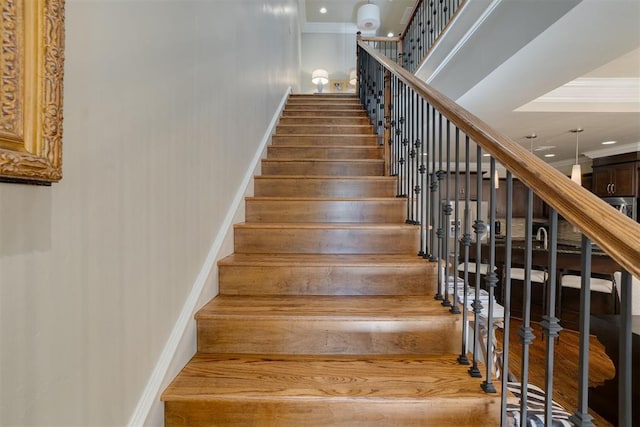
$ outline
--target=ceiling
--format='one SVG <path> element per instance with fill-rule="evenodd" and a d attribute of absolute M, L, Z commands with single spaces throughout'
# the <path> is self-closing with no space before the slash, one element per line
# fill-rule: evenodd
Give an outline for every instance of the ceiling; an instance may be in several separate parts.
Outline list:
<path fill-rule="evenodd" d="M 306 22 L 318 28 L 330 28 L 327 24 L 338 23 L 342 24 L 347 23 L 351 25 L 341 27 L 353 33 L 358 32 L 355 25 L 358 8 L 368 2 L 361 0 L 299 0 L 305 7 L 304 13 Z M 380 35 L 386 35 L 390 32 L 397 35 L 404 29 L 406 23 L 403 23 L 403 16 L 408 13 L 410 14 L 416 4 L 416 0 L 375 0 L 370 2 L 376 4 L 380 7 L 381 22 L 381 26 L 377 33 Z M 322 6 L 328 10 L 325 14 L 319 13 Z"/>
<path fill-rule="evenodd" d="M 590 161 L 584 154 L 592 157 L 640 150 L 640 2 L 633 0 L 567 0 L 561 2 L 544 2 L 542 8 L 538 0 L 467 0 L 467 4 L 431 56 L 416 74 L 500 131 L 528 148 L 530 143 L 526 136 L 535 133 L 534 148 L 546 148 L 535 152 L 555 167 L 563 168 L 575 161 L 576 137 L 569 130 L 579 127 L 585 129 L 580 135 L 581 162 L 589 165 Z M 303 32 L 326 32 L 355 33 L 356 9 L 367 1 L 347 0 L 299 0 L 304 19 L 302 23 Z M 402 20 L 415 5 L 416 0 L 371 0 L 380 7 L 382 23 L 377 35 L 399 34 L 405 26 Z M 612 140 L 618 141 L 613 146 L 600 143 Z M 326 15 L 319 12 L 321 7 L 328 9 Z M 544 154 L 556 154 L 546 159 Z"/>

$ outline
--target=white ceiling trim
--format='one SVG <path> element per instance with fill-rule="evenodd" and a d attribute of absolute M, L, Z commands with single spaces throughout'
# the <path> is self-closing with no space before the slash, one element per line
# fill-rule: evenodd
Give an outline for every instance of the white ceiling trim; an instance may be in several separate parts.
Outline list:
<path fill-rule="evenodd" d="M 519 112 L 535 112 L 546 111 L 567 112 L 571 111 L 590 112 L 640 112 L 640 78 L 604 78 L 582 77 L 574 80 L 516 109 Z"/>

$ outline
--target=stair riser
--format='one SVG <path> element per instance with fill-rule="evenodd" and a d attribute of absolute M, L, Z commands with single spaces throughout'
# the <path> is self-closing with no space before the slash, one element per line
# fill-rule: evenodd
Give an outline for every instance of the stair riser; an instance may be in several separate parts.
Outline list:
<path fill-rule="evenodd" d="M 384 175 L 384 164 L 382 161 L 378 162 L 337 162 L 289 161 L 263 160 L 262 165 L 262 175 L 300 175 L 323 176 L 380 176 Z"/>
<path fill-rule="evenodd" d="M 382 159 L 383 153 L 382 148 L 374 147 L 353 147 L 349 148 L 337 147 L 297 147 L 275 146 L 268 146 L 268 158 L 271 159 Z"/>
<path fill-rule="evenodd" d="M 276 178 L 262 177 L 255 179 L 254 185 L 254 193 L 256 196 L 275 197 L 294 197 L 298 196 L 321 197 L 394 197 L 396 192 L 396 181 L 387 179 L 383 180 L 373 179 L 329 179 L 313 178 L 309 179 L 289 178 Z"/>
<path fill-rule="evenodd" d="M 306 254 L 315 253 L 338 254 L 407 254 L 416 255 L 419 248 L 418 234 L 417 230 L 409 227 L 403 228 L 362 228 L 356 229 L 352 228 L 310 229 L 290 227 L 281 228 L 235 228 L 235 252 L 240 253 L 287 254 L 302 253 Z"/>
<path fill-rule="evenodd" d="M 370 125 L 370 120 L 366 117 L 282 117 L 279 122 L 280 125 Z"/>
<path fill-rule="evenodd" d="M 348 125 L 278 125 L 276 129 L 276 135 L 296 135 L 303 134 L 326 135 L 369 135 L 373 134 L 373 127 L 370 125 L 358 125 L 354 126 Z"/>
<path fill-rule="evenodd" d="M 363 111 L 363 108 L 361 104 L 356 104 L 342 103 L 334 102 L 330 103 L 303 103 L 287 105 L 286 106 L 284 111 L 303 110 L 313 109 L 326 110 L 350 110 Z"/>
<path fill-rule="evenodd" d="M 221 294 L 232 295 L 435 295 L 437 279 L 435 271 L 426 263 L 422 266 L 406 265 L 386 267 L 370 265 L 361 267 L 353 266 L 253 266 L 219 266 L 219 288 Z"/>
<path fill-rule="evenodd" d="M 215 418 L 216 425 L 244 427 L 249 426 L 272 427 L 310 427 L 314 426 L 337 427 L 387 427 L 391 426 L 414 427 L 473 426 L 483 427 L 500 425 L 499 396 L 492 399 L 417 399 L 410 401 L 383 401 L 372 399 L 331 399 L 330 403 L 319 399 L 313 400 L 306 399 L 286 401 L 279 401 L 222 399 L 213 401 L 177 402 L 165 402 L 165 427 L 210 427 Z"/>
<path fill-rule="evenodd" d="M 331 223 L 348 222 L 371 223 L 402 223 L 405 219 L 406 202 L 402 199 L 378 200 L 374 201 L 358 200 L 333 201 L 319 200 L 292 201 L 288 200 L 261 200 L 247 199 L 246 204 L 246 222 L 316 222 Z"/>
<path fill-rule="evenodd" d="M 367 112 L 358 110 L 341 110 L 343 109 L 329 110 L 303 109 L 305 110 L 297 110 L 283 111 L 283 117 L 306 117 L 310 116 L 315 117 L 322 117 L 320 116 L 329 117 L 367 117 Z"/>
<path fill-rule="evenodd" d="M 241 318 L 227 318 L 222 317 L 197 321 L 198 340 L 198 351 L 202 353 L 275 354 L 320 354 L 325 355 L 396 354 L 453 354 L 460 349 L 460 316 L 426 316 L 419 320 L 384 320 L 324 319 L 309 317 L 303 318 L 293 317 L 269 318 L 245 316 Z"/>
<path fill-rule="evenodd" d="M 355 93 L 349 94 L 325 93 L 320 94 L 291 94 L 288 99 L 288 101 L 297 100 L 316 100 L 320 101 L 327 100 L 358 100 L 359 98 Z"/>
<path fill-rule="evenodd" d="M 376 148 L 378 137 L 374 135 L 364 135 L 360 136 L 346 135 L 272 135 L 272 144 L 276 145 L 278 144 L 302 146 L 315 146 L 319 145 L 326 146 L 372 146 Z"/>
<path fill-rule="evenodd" d="M 336 104 L 352 105 L 356 105 L 360 106 L 362 105 L 359 99 L 355 98 L 343 99 L 330 98 L 318 100 L 308 99 L 292 99 L 290 98 L 287 103 L 287 106 L 303 104 L 308 105 Z"/>

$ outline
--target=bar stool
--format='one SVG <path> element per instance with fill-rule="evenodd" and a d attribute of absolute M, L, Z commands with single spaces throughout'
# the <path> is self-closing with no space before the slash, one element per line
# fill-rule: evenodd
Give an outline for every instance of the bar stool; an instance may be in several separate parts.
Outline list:
<path fill-rule="evenodd" d="M 640 279 L 632 276 L 632 316 L 640 315 Z M 619 301 L 620 295 L 616 290 L 620 287 L 621 281 L 621 272 L 614 272 L 614 285 L 618 299 Z"/>
<path fill-rule="evenodd" d="M 561 275 L 560 280 L 559 308 L 558 313 L 561 318 L 564 327 L 568 327 L 571 329 L 579 329 L 580 295 L 582 276 L 578 274 L 572 274 L 570 273 Z M 589 287 L 591 295 L 591 301 L 590 314 L 614 314 L 616 311 L 616 304 L 617 300 L 613 275 L 596 273 L 590 277 L 589 283 Z"/>
<path fill-rule="evenodd" d="M 468 262 L 469 284 L 471 286 L 475 286 L 476 282 L 476 275 L 479 274 L 482 276 L 486 276 L 489 271 L 489 264 L 483 263 L 479 264 L 479 268 L 475 262 Z M 458 265 L 457 270 L 459 273 L 460 278 L 464 272 L 464 263 Z M 485 286 L 484 285 L 484 279 L 481 278 L 480 283 L 481 287 Z M 494 271 L 498 270 L 494 265 Z"/>
<path fill-rule="evenodd" d="M 532 320 L 541 320 L 542 316 L 545 312 L 546 302 L 546 292 L 548 275 L 547 271 L 539 268 L 532 268 L 530 272 L 531 288 L 530 301 Z M 511 309 L 514 316 L 519 317 L 523 315 L 524 311 L 523 303 L 525 276 L 525 268 L 521 267 L 513 267 L 510 269 L 511 281 Z M 503 288 L 507 284 L 503 282 Z"/>

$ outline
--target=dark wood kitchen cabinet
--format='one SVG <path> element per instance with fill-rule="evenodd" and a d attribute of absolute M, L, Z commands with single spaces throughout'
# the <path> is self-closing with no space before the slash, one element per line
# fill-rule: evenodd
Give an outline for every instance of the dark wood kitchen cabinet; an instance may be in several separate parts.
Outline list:
<path fill-rule="evenodd" d="M 594 159 L 592 166 L 593 171 L 592 176 L 592 192 L 601 197 L 636 197 L 639 195 L 638 180 L 638 172 L 640 165 L 640 153 L 636 152 Z"/>

